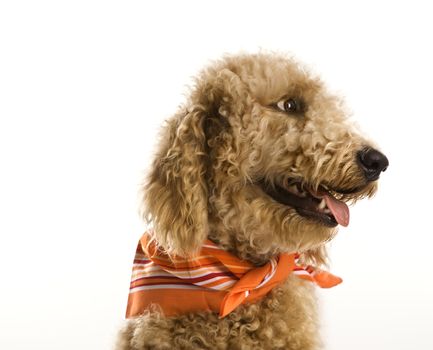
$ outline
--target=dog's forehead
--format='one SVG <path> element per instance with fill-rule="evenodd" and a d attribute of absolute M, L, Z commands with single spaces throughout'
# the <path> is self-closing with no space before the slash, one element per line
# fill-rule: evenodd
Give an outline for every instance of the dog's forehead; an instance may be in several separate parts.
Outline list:
<path fill-rule="evenodd" d="M 264 104 L 272 103 L 281 98 L 295 96 L 302 97 L 307 100 L 314 97 L 323 87 L 321 81 L 317 76 L 313 76 L 304 66 L 292 58 L 275 55 L 262 55 L 248 55 L 241 57 L 234 58 L 230 63 L 231 68 L 240 78 L 248 88 L 254 98 L 258 101 Z"/>

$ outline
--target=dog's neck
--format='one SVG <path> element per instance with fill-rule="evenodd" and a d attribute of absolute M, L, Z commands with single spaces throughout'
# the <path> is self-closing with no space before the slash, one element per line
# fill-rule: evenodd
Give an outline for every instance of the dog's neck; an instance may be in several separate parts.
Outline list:
<path fill-rule="evenodd" d="M 248 236 L 240 234 L 238 231 L 232 231 L 223 226 L 222 223 L 209 222 L 210 230 L 207 237 L 221 248 L 229 252 L 239 258 L 249 262 L 255 266 L 261 266 L 265 264 L 275 257 L 282 253 L 300 253 L 303 263 L 307 264 L 312 264 L 316 266 L 327 266 L 328 262 L 326 245 L 322 244 L 317 246 L 306 249 L 301 249 L 294 247 L 290 248 L 281 244 L 270 244 L 269 241 L 263 244 L 255 242 L 251 242 Z"/>
<path fill-rule="evenodd" d="M 249 241 L 239 241 L 235 239 L 236 235 L 235 234 L 223 237 L 214 231 L 209 234 L 208 238 L 215 243 L 220 247 L 241 259 L 247 261 L 251 263 L 255 266 L 261 266 L 267 263 L 272 257 L 277 256 L 280 252 L 277 247 L 268 251 L 264 252 L 259 252 L 252 247 Z"/>

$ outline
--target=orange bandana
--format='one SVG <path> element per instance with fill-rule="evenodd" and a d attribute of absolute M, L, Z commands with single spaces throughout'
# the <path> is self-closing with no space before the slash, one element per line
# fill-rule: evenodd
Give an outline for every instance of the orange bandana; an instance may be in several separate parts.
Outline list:
<path fill-rule="evenodd" d="M 342 282 L 341 278 L 310 266 L 301 266 L 297 265 L 299 254 L 281 254 L 262 266 L 256 267 L 246 261 L 242 260 L 223 250 L 207 239 L 198 256 L 191 258 L 183 258 L 175 256 L 169 256 L 164 252 L 158 249 L 154 243 L 149 241 L 148 235 L 144 233 L 138 245 L 134 262 L 126 315 L 127 318 L 140 315 L 152 304 L 158 304 L 162 309 L 165 316 L 171 316 L 200 311 L 211 311 L 219 313 L 220 317 L 226 316 L 242 303 L 256 301 L 265 296 L 268 292 L 281 283 L 292 273 L 298 277 L 315 283 L 323 288 L 332 287 Z"/>

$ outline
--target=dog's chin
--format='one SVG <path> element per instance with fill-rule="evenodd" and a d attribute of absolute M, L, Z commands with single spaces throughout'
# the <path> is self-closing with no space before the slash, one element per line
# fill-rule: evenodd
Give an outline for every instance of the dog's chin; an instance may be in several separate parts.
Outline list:
<path fill-rule="evenodd" d="M 324 246 L 334 238 L 338 232 L 337 227 L 335 226 L 324 225 L 321 221 L 300 215 L 297 211 L 292 208 L 287 208 L 284 210 L 278 211 L 274 214 L 278 217 L 274 217 L 276 221 L 282 224 L 274 230 L 274 239 L 278 244 L 278 253 L 289 253 L 296 252 L 314 256 L 314 260 L 324 263 L 326 258 L 323 254 Z"/>

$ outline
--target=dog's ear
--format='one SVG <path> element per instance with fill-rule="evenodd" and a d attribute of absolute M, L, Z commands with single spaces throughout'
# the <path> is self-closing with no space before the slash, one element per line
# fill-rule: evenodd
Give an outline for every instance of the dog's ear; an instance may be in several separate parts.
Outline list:
<path fill-rule="evenodd" d="M 153 223 L 153 237 L 159 245 L 169 253 L 186 256 L 196 252 L 208 234 L 207 219 L 207 188 L 205 178 L 207 159 L 205 148 L 206 139 L 204 131 L 205 113 L 199 110 L 186 111 L 181 111 L 173 118 L 168 121 L 163 133 L 161 142 L 146 183 L 143 189 L 143 214 L 146 220 Z"/>
<path fill-rule="evenodd" d="M 169 253 L 183 256 L 194 255 L 199 249 L 208 235 L 208 200 L 207 175 L 210 166 L 211 158 L 215 153 L 210 149 L 216 147 L 224 147 L 224 143 L 232 137 L 218 137 L 224 133 L 228 136 L 230 127 L 229 116 L 239 115 L 242 111 L 240 104 L 242 89 L 238 76 L 226 69 L 209 74 L 197 81 L 196 87 L 192 93 L 188 105 L 167 122 L 161 142 L 146 183 L 143 188 L 143 215 L 147 221 L 153 223 L 153 237 L 160 246 Z"/>

